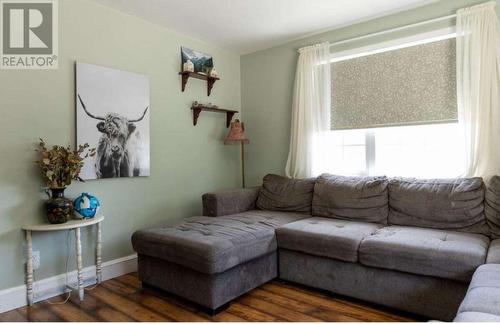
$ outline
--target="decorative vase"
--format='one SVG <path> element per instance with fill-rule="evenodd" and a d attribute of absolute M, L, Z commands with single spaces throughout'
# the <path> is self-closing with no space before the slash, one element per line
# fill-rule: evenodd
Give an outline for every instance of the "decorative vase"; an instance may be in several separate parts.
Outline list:
<path fill-rule="evenodd" d="M 186 72 L 194 72 L 194 65 L 192 61 L 191 60 L 187 60 L 183 65 L 183 71 Z"/>
<path fill-rule="evenodd" d="M 210 77 L 216 78 L 218 77 L 218 73 L 215 68 L 214 66 L 210 71 Z"/>
<path fill-rule="evenodd" d="M 65 198 L 64 194 L 65 188 L 51 188 L 45 191 L 49 197 L 45 205 L 47 214 L 47 218 L 50 224 L 61 224 L 67 222 L 69 217 L 73 214 L 73 202 L 69 199 Z"/>
<path fill-rule="evenodd" d="M 76 218 L 81 219 L 89 219 L 95 217 L 95 216 L 99 210 L 100 206 L 100 202 L 96 197 L 84 192 L 73 201 L 73 206 Z"/>

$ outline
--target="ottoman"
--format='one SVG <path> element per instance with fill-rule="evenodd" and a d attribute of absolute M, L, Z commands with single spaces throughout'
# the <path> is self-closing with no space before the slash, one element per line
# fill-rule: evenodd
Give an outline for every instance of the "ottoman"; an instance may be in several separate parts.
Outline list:
<path fill-rule="evenodd" d="M 215 217 L 200 216 L 183 219 L 174 224 L 162 227 L 136 231 L 131 238 L 134 249 L 138 254 L 138 267 L 139 279 L 144 283 L 164 290 L 196 303 L 214 312 L 233 299 L 270 280 L 277 277 L 277 243 L 275 235 L 275 228 L 310 216 L 299 213 L 253 210 L 234 214 Z"/>

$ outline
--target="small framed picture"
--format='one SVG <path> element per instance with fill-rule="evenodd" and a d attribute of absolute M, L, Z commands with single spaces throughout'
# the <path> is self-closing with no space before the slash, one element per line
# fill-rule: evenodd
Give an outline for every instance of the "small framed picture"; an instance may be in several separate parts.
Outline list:
<path fill-rule="evenodd" d="M 212 56 L 208 54 L 198 51 L 193 50 L 185 47 L 181 47 L 181 51 L 182 63 L 181 70 L 183 70 L 183 65 L 189 61 L 193 62 L 194 68 L 194 72 L 199 73 L 208 74 L 214 65 Z"/>

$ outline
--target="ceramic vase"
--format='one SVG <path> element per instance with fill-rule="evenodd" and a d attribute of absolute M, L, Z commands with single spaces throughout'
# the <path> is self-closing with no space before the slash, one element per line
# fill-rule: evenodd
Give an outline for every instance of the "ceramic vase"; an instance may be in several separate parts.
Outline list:
<path fill-rule="evenodd" d="M 183 65 L 183 71 L 186 72 L 194 72 L 194 65 L 192 61 L 191 60 L 187 60 Z"/>
<path fill-rule="evenodd" d="M 59 224 L 66 223 L 70 217 L 73 213 L 73 202 L 69 199 L 65 198 L 64 194 L 65 188 L 51 188 L 45 191 L 49 197 L 45 204 L 47 218 L 50 224 Z"/>

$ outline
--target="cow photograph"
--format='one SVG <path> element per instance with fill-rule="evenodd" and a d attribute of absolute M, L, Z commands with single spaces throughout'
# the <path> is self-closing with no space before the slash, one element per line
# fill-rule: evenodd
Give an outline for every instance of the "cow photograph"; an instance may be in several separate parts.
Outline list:
<path fill-rule="evenodd" d="M 143 75 L 89 64 L 77 63 L 76 68 L 76 102 L 77 144 L 88 143 L 91 147 L 96 149 L 96 156 L 86 159 L 80 175 L 83 180 L 110 178 L 150 176 L 150 129 L 149 78 Z"/>

